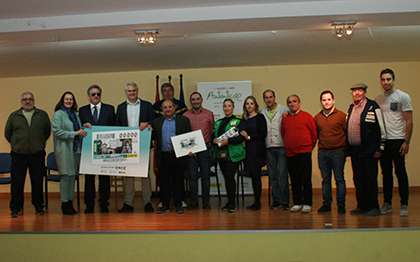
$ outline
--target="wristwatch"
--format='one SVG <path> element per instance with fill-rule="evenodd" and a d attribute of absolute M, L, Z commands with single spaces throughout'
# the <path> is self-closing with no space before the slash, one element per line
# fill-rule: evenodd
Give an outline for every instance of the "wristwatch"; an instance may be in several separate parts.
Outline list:
<path fill-rule="evenodd" d="M 410 143 L 410 140 L 405 140 L 407 139 L 403 140 L 408 144 Z"/>

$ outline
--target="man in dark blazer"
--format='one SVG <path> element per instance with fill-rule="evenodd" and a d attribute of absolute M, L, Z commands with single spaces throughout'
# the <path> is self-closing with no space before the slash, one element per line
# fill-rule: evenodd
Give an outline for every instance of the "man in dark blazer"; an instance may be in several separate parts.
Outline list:
<path fill-rule="evenodd" d="M 162 207 L 156 212 L 159 214 L 165 213 L 170 211 L 170 205 L 171 193 L 173 196 L 177 214 L 185 213 L 182 207 L 182 192 L 186 157 L 177 158 L 175 154 L 171 139 L 172 136 L 183 134 L 191 131 L 190 119 L 181 115 L 175 114 L 176 107 L 173 100 L 165 100 L 162 104 L 162 110 L 165 116 L 158 117 L 153 124 L 153 139 L 156 139 L 156 160 L 159 171 L 159 180 L 161 192 Z"/>
<path fill-rule="evenodd" d="M 87 92 L 90 104 L 80 108 L 79 115 L 82 124 L 89 123 L 92 125 L 107 126 L 113 126 L 115 122 L 115 111 L 114 106 L 102 103 L 101 100 L 102 89 L 97 85 L 93 85 L 88 88 Z M 85 175 L 85 189 L 84 200 L 86 207 L 84 213 L 86 214 L 94 212 L 95 200 L 95 175 Z M 99 175 L 99 191 L 100 199 L 99 197 L 100 211 L 104 213 L 109 212 L 108 208 L 110 195 L 110 176 Z"/>
<path fill-rule="evenodd" d="M 141 100 L 138 96 L 138 88 L 137 84 L 133 82 L 128 82 L 125 87 L 125 90 L 128 100 L 117 106 L 116 123 L 117 126 L 139 127 L 141 132 L 146 128 L 150 129 L 154 119 L 154 113 L 152 105 L 149 101 Z M 128 212 L 132 212 L 135 193 L 135 181 L 134 177 L 125 177 L 124 190 L 125 194 L 124 199 L 124 204 L 122 208 L 118 210 L 119 213 Z M 151 181 L 149 176 L 141 179 L 143 197 L 144 211 L 147 212 L 153 212 L 154 210 L 151 204 Z"/>

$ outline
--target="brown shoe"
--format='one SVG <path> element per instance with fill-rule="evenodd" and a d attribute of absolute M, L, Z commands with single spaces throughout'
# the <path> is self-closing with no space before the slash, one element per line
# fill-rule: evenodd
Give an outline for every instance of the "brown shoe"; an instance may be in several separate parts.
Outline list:
<path fill-rule="evenodd" d="M 199 208 L 199 204 L 193 201 L 188 205 L 188 210 L 198 209 Z"/>
<path fill-rule="evenodd" d="M 203 204 L 203 209 L 206 210 L 211 210 L 211 207 L 208 201 L 205 201 Z"/>

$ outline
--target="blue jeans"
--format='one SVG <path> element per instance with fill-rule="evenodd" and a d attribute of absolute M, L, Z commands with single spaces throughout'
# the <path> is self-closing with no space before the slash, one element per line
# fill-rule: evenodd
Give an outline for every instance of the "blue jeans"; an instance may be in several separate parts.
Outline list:
<path fill-rule="evenodd" d="M 202 191 L 202 202 L 208 202 L 210 197 L 210 167 L 211 161 L 210 154 L 209 150 L 201 152 L 195 154 L 197 155 L 193 157 L 188 157 L 188 166 L 190 175 L 189 182 L 190 192 L 192 200 L 196 203 L 198 203 L 198 180 L 201 175 Z"/>
<path fill-rule="evenodd" d="M 288 174 L 287 167 L 287 162 L 285 148 L 283 147 L 273 147 L 267 149 L 266 161 L 270 180 L 270 184 L 272 188 L 272 193 L 273 201 L 282 204 L 289 204 L 289 199 L 290 195 Z"/>
<path fill-rule="evenodd" d="M 337 151 L 332 152 L 318 151 L 318 165 L 323 179 L 322 184 L 323 200 L 323 205 L 331 207 L 332 201 L 332 172 L 333 170 L 336 183 L 336 190 L 337 206 L 345 206 L 346 190 L 346 183 L 344 177 L 344 172 L 345 156 L 344 149 Z"/>

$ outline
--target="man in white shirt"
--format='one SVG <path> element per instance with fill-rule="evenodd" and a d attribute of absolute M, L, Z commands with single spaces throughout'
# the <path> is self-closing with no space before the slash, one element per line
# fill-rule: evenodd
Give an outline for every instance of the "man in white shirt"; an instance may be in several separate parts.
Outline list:
<path fill-rule="evenodd" d="M 408 201 L 409 189 L 408 178 L 405 166 L 405 156 L 409 150 L 409 145 L 412 133 L 413 126 L 412 111 L 412 106 L 411 99 L 409 95 L 394 87 L 395 81 L 395 75 L 393 71 L 387 68 L 381 71 L 380 76 L 381 82 L 384 92 L 376 97 L 375 101 L 379 104 L 383 115 L 386 129 L 386 136 L 385 149 L 380 159 L 380 163 L 383 177 L 384 204 L 380 211 L 383 215 L 392 212 L 393 175 L 392 173 L 393 163 L 395 166 L 395 173 L 397 177 L 399 186 L 399 192 L 401 200 L 400 216 L 408 216 Z"/>
<path fill-rule="evenodd" d="M 128 99 L 122 103 L 117 107 L 116 120 L 116 126 L 140 127 L 140 132 L 147 128 L 150 130 L 154 119 L 154 111 L 150 102 L 138 98 L 138 88 L 137 84 L 133 82 L 128 82 L 125 87 L 125 91 Z M 118 210 L 119 213 L 126 212 L 133 212 L 133 204 L 135 192 L 135 185 L 134 177 L 125 177 L 125 187 L 124 206 Z M 144 210 L 146 212 L 155 212 L 151 204 L 151 184 L 150 177 L 142 178 L 142 187 Z"/>

